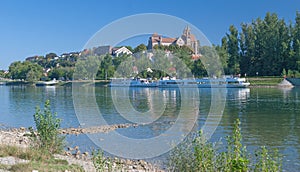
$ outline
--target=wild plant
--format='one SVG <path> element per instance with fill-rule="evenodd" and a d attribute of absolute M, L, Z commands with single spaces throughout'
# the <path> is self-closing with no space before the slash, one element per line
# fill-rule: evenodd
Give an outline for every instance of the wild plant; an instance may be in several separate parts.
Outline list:
<path fill-rule="evenodd" d="M 44 111 L 41 111 L 40 107 L 36 107 L 36 110 L 34 115 L 33 115 L 36 128 L 35 132 L 32 127 L 29 128 L 33 141 L 34 146 L 36 146 L 39 148 L 46 150 L 50 153 L 61 153 L 65 144 L 65 137 L 60 135 L 59 131 L 61 120 L 62 119 L 57 118 L 57 114 L 56 113 L 52 113 L 50 107 L 50 102 L 51 101 L 47 100 L 44 105 Z"/>

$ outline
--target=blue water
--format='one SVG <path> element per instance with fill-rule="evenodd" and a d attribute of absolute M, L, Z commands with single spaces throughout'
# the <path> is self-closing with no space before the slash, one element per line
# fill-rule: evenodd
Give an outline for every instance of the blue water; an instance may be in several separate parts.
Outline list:
<path fill-rule="evenodd" d="M 271 148 L 277 148 L 284 157 L 283 166 L 286 171 L 300 171 L 300 165 L 300 88 L 289 89 L 269 88 L 248 88 L 246 89 L 227 89 L 226 100 L 221 121 L 213 120 L 207 126 L 212 127 L 217 126 L 216 130 L 210 140 L 213 141 L 225 140 L 225 137 L 231 133 L 235 119 L 239 118 L 241 122 L 241 128 L 243 136 L 243 143 L 249 148 L 250 153 L 260 146 L 265 145 Z M 92 112 L 93 104 L 87 103 L 95 98 L 96 107 L 108 124 L 126 123 L 130 123 L 132 119 L 150 124 L 140 126 L 135 128 L 117 129 L 118 133 L 127 137 L 138 139 L 145 139 L 155 137 L 161 135 L 174 124 L 181 110 L 188 110 L 194 107 L 198 107 L 199 112 L 194 129 L 199 129 L 205 124 L 212 104 L 212 91 L 209 89 L 199 89 L 199 99 L 195 98 L 195 93 L 190 90 L 167 89 L 151 88 L 134 88 L 130 89 L 118 88 L 96 87 L 91 90 L 94 95 L 88 95 L 90 92 L 83 87 L 76 91 L 77 100 L 84 102 L 83 106 L 84 117 L 94 125 L 98 124 L 99 115 Z M 62 119 L 62 127 L 84 127 L 89 125 L 78 121 L 74 106 L 72 92 L 72 87 L 62 87 L 58 86 L 48 87 L 8 86 L 0 86 L 0 128 L 15 127 L 25 127 L 34 126 L 33 117 L 36 105 L 43 107 L 44 102 L 49 99 L 51 103 L 52 112 L 57 112 L 58 117 Z M 79 145 L 83 151 L 93 149 L 98 147 L 85 135 L 67 136 L 69 146 Z M 145 113 L 150 110 L 155 111 L 152 115 L 145 116 L 139 115 Z M 125 116 L 119 113 L 120 109 L 126 112 L 131 112 Z M 128 102 L 131 107 L 125 106 L 120 108 L 123 102 Z M 187 104 L 191 99 L 195 99 L 194 105 Z M 191 123 L 187 123 L 184 127 L 188 128 Z M 187 131 L 182 130 L 182 135 Z M 132 107 L 136 112 L 131 111 Z M 162 114 L 158 113 L 163 110 Z M 159 105 L 163 105 L 161 109 Z"/>

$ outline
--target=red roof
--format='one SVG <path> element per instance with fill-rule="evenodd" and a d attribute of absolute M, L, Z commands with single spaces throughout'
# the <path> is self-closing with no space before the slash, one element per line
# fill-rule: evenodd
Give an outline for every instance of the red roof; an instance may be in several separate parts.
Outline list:
<path fill-rule="evenodd" d="M 165 38 L 157 37 L 159 38 L 155 37 L 156 38 L 152 37 L 152 42 L 155 43 L 159 42 L 162 43 L 172 43 L 176 41 L 178 39 L 174 38 Z"/>
<path fill-rule="evenodd" d="M 191 58 L 193 59 L 191 60 L 196 60 L 200 59 L 201 55 L 197 55 L 193 54 Z"/>

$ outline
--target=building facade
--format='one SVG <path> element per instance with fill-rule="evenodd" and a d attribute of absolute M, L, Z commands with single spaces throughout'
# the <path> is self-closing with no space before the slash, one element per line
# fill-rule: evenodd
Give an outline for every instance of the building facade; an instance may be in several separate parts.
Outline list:
<path fill-rule="evenodd" d="M 195 35 L 192 34 L 189 26 L 188 26 L 183 30 L 183 34 L 179 37 L 177 38 L 167 38 L 157 34 L 158 33 L 155 33 L 149 38 L 148 43 L 148 48 L 149 50 L 153 49 L 154 46 L 157 45 L 167 46 L 172 45 L 185 46 L 183 45 L 190 47 L 195 55 L 198 55 L 199 44 L 200 44 L 198 40 L 196 39 Z"/>

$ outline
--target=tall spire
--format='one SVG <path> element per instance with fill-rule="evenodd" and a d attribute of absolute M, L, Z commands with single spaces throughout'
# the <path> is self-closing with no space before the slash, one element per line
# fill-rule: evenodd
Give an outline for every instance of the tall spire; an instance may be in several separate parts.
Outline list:
<path fill-rule="evenodd" d="M 184 30 L 184 33 L 183 33 L 187 38 L 190 34 L 190 29 L 188 25 L 187 25 Z"/>

